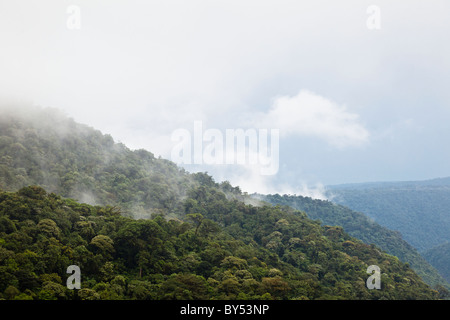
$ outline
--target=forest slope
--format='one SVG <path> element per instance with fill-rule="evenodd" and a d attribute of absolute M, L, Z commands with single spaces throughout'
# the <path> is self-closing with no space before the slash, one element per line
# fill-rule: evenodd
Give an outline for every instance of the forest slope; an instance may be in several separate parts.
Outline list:
<path fill-rule="evenodd" d="M 110 205 L 120 205 L 123 213 L 132 214 L 136 217 L 148 217 L 154 212 L 168 213 L 178 205 L 190 186 L 199 185 L 193 177 L 170 161 L 155 157 L 152 153 L 145 150 L 132 151 L 122 144 L 114 142 L 112 137 L 85 125 L 79 124 L 55 109 L 26 108 L 4 109 L 0 108 L 0 188 L 7 191 L 15 191 L 28 185 L 40 185 L 50 192 L 91 204 Z"/>
<path fill-rule="evenodd" d="M 344 205 L 356 211 L 363 212 L 380 224 L 390 229 L 400 231 L 404 239 L 420 251 L 426 250 L 443 243 L 450 241 L 450 178 L 437 179 L 422 181 L 374 183 L 331 186 L 327 187 L 329 196 L 337 203 Z"/>
<path fill-rule="evenodd" d="M 375 246 L 366 244 L 350 236 L 340 227 L 324 226 L 290 207 L 254 206 L 243 203 L 245 195 L 227 182 L 217 183 L 206 173 L 189 174 L 168 160 L 156 158 L 150 152 L 143 150 L 132 151 L 101 132 L 77 123 L 50 109 L 2 111 L 0 119 L 0 190 L 0 258 L 0 294 L 7 299 L 235 299 L 437 299 L 440 293 L 432 289 L 408 266 L 395 257 L 384 253 Z M 82 268 L 82 290 L 70 291 L 63 285 L 67 267 L 74 264 Z M 367 267 L 374 264 L 380 267 L 382 289 L 370 291 L 365 285 Z"/>
<path fill-rule="evenodd" d="M 431 180 L 398 182 L 387 182 L 356 184 L 332 186 L 327 187 L 329 195 L 333 197 L 333 201 L 349 207 L 354 210 L 363 212 L 380 224 L 394 230 L 398 230 L 407 242 L 419 250 L 432 266 L 439 271 L 446 280 L 450 281 L 448 270 L 442 261 L 450 261 L 450 255 L 446 245 L 450 240 L 450 178 L 439 178 Z"/>
<path fill-rule="evenodd" d="M 183 204 L 184 219 L 168 220 L 158 214 L 151 219 L 134 219 L 122 216 L 115 208 L 86 205 L 63 198 L 38 187 L 25 187 L 16 193 L 0 192 L 0 295 L 7 299 L 267 299 L 436 299 L 440 295 L 424 283 L 412 269 L 398 259 L 349 236 L 340 227 L 324 227 L 299 212 L 269 206 L 257 207 L 226 199 L 225 193 L 202 186 L 192 190 Z M 82 273 L 81 290 L 70 290 L 65 287 L 66 270 L 69 265 L 78 265 Z M 381 290 L 368 289 L 365 282 L 368 277 L 366 270 L 369 265 L 378 265 L 381 270 Z"/>
<path fill-rule="evenodd" d="M 447 242 L 439 245 L 428 250 L 423 253 L 423 255 L 442 275 L 450 283 L 450 243 Z"/>
<path fill-rule="evenodd" d="M 259 195 L 252 195 L 261 200 L 266 201 L 275 205 L 286 205 L 305 212 L 309 218 L 321 220 L 324 225 L 334 225 L 341 226 L 352 236 L 361 240 L 365 243 L 369 244 L 373 243 L 388 253 L 396 256 L 401 260 L 410 264 L 413 269 L 429 284 L 433 286 L 440 284 L 449 287 L 449 285 L 434 267 L 429 264 L 420 254 L 417 250 L 404 240 L 399 232 L 391 230 L 377 223 L 362 213 L 354 211 L 344 206 L 328 201 L 313 199 L 308 197 L 289 195 Z"/>

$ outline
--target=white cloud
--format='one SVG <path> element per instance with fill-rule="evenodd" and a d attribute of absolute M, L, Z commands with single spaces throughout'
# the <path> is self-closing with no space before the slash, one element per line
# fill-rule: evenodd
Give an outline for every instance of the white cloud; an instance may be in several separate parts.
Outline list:
<path fill-rule="evenodd" d="M 275 175 L 261 175 L 258 166 L 238 165 L 227 171 L 224 167 L 222 171 L 217 167 L 210 169 L 218 181 L 228 180 L 232 185 L 239 186 L 242 191 L 250 193 L 271 194 L 279 193 L 277 194 L 299 195 L 315 199 L 326 200 L 329 198 L 326 194 L 324 185 L 320 183 L 310 184 L 305 181 L 295 183 L 278 183 L 277 176 Z"/>
<path fill-rule="evenodd" d="M 306 90 L 302 90 L 295 96 L 283 96 L 276 98 L 270 110 L 266 113 L 260 114 L 256 121 L 256 126 L 263 127 L 279 128 L 281 136 L 297 135 L 304 136 L 313 136 L 323 139 L 331 145 L 340 148 L 350 146 L 357 146 L 367 143 L 369 138 L 369 131 L 360 123 L 358 114 L 349 112 L 345 106 L 340 106 L 335 102 L 316 94 Z"/>
<path fill-rule="evenodd" d="M 349 0 L 339 2 L 328 0 L 314 2 L 285 0 L 218 0 L 116 1 L 106 0 L 69 2 L 49 0 L 43 1 L 22 0 L 18 1 L 0 1 L 0 99 L 9 96 L 30 100 L 39 105 L 61 108 L 78 121 L 95 127 L 133 148 L 144 148 L 164 157 L 169 157 L 172 146 L 170 135 L 177 127 L 192 130 L 193 121 L 202 120 L 208 128 L 224 129 L 247 128 L 280 129 L 281 137 L 302 137 L 309 140 L 321 139 L 325 144 L 299 150 L 305 156 L 301 158 L 290 156 L 281 162 L 294 166 L 287 179 L 298 183 L 299 170 L 320 176 L 319 181 L 340 175 L 343 182 L 353 179 L 367 179 L 366 171 L 355 172 L 355 165 L 363 161 L 374 168 L 382 166 L 375 156 L 383 153 L 386 139 L 412 134 L 416 125 L 423 124 L 423 134 L 434 134 L 437 122 L 443 130 L 439 137 L 445 138 L 448 128 L 450 92 L 446 87 L 449 79 L 450 44 L 448 38 L 450 2 L 443 0 L 423 1 L 415 0 L 391 1 L 381 0 L 376 3 L 381 9 L 381 30 L 370 30 L 366 27 L 368 2 Z M 75 3 L 81 9 L 81 30 L 67 29 L 67 8 Z M 370 147 L 363 153 L 332 153 L 327 144 L 340 148 L 367 144 L 369 137 L 370 127 Z M 417 139 L 403 138 L 393 141 L 402 145 L 404 152 L 417 150 Z M 339 174 L 335 174 L 324 151 L 329 155 L 347 157 L 341 163 Z M 395 119 L 415 119 L 414 127 L 396 126 Z M 325 97 L 306 91 L 293 96 L 285 96 L 302 87 L 311 89 Z M 274 182 L 268 176 L 265 181 L 250 180 L 257 187 Z M 266 112 L 268 98 L 283 94 Z M 297 141 L 285 139 L 287 148 L 295 149 Z M 358 104 L 365 105 L 363 112 L 352 108 Z M 386 123 L 394 123 L 392 128 L 386 128 Z M 255 174 L 260 171 L 251 167 Z"/>

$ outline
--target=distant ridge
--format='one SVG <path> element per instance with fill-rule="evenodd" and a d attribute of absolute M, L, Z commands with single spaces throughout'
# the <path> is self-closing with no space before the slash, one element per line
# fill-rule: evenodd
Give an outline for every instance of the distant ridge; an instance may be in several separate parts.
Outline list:
<path fill-rule="evenodd" d="M 389 253 L 398 257 L 403 261 L 409 263 L 424 280 L 431 285 L 441 284 L 449 288 L 450 286 L 447 282 L 430 263 L 426 261 L 414 247 L 404 240 L 399 232 L 391 230 L 379 224 L 360 212 L 356 212 L 342 205 L 336 204 L 330 201 L 319 200 L 301 196 L 281 195 L 277 194 L 273 195 L 266 195 L 254 194 L 253 197 L 270 203 L 274 205 L 286 205 L 305 212 L 312 219 L 318 219 L 325 225 L 339 226 L 343 227 L 346 232 L 368 244 L 374 244 Z"/>
<path fill-rule="evenodd" d="M 336 203 L 346 206 L 356 211 L 364 213 L 380 224 L 392 230 L 397 230 L 402 234 L 403 238 L 420 252 L 424 253 L 424 257 L 438 270 L 446 270 L 443 261 L 450 261 L 449 251 L 444 244 L 450 242 L 450 177 L 441 177 L 433 179 L 414 181 L 357 183 L 353 184 L 334 185 L 326 187 L 326 195 Z M 449 282 L 448 270 L 442 274 Z"/>
<path fill-rule="evenodd" d="M 396 257 L 351 236 L 340 227 L 325 226 L 292 207 L 282 208 L 253 200 L 226 181 L 217 184 L 207 173 L 188 173 L 171 161 L 156 157 L 147 150 L 131 150 L 95 129 L 79 124 L 51 109 L 34 109 L 24 113 L 8 112 L 0 114 L 0 226 L 0 291 L 0 299 L 70 299 L 74 295 L 64 285 L 68 265 L 78 265 L 82 271 L 82 288 L 79 292 L 80 299 L 213 299 L 217 300 L 302 299 L 438 299 L 445 291 L 432 288 L 409 266 Z M 370 290 L 366 285 L 367 267 L 376 264 L 383 272 L 381 290 Z"/>
<path fill-rule="evenodd" d="M 424 180 L 398 181 L 385 181 L 371 182 L 351 183 L 328 185 L 325 188 L 328 190 L 340 189 L 353 188 L 377 188 L 393 186 L 398 187 L 408 187 L 419 186 L 423 187 L 428 186 L 450 186 L 450 177 L 440 177 L 438 178 L 428 179 Z"/>

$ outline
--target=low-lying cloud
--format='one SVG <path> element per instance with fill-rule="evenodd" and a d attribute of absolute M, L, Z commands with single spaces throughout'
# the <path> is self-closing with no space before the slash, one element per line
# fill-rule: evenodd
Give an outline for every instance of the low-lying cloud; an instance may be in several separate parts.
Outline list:
<path fill-rule="evenodd" d="M 264 127 L 280 128 L 280 136 L 288 136 L 293 135 L 318 137 L 335 147 L 342 148 L 352 146 L 359 146 L 368 142 L 369 138 L 369 132 L 360 121 L 358 115 L 347 110 L 344 105 L 340 105 L 333 101 L 307 90 L 301 90 L 296 96 L 283 96 L 276 98 L 270 110 L 266 113 L 260 114 L 257 120 L 257 126 Z"/>

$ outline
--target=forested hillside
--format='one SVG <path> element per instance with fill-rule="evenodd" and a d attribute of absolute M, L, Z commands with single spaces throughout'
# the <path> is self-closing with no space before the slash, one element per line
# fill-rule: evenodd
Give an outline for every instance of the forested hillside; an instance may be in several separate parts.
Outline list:
<path fill-rule="evenodd" d="M 450 281 L 450 243 L 447 242 L 432 248 L 424 252 L 423 255 L 442 275 L 449 283 Z"/>
<path fill-rule="evenodd" d="M 439 294 L 429 287 L 405 264 L 395 257 L 386 254 L 349 236 L 339 227 L 324 227 L 299 212 L 269 206 L 257 207 L 226 199 L 225 194 L 212 187 L 202 186 L 191 191 L 189 196 L 183 203 L 183 219 L 166 219 L 161 215 L 138 220 L 122 216 L 115 208 L 86 205 L 52 194 L 39 187 L 25 187 L 16 193 L 0 192 L 0 293 L 4 299 L 437 299 Z M 82 274 L 80 290 L 70 290 L 65 287 L 66 269 L 70 264 L 79 266 Z M 365 286 L 367 265 L 378 265 L 382 272 L 380 290 L 370 290 Z"/>
<path fill-rule="evenodd" d="M 404 239 L 420 251 L 426 250 L 450 240 L 450 178 L 434 179 L 435 180 L 389 183 L 357 184 L 327 187 L 329 196 L 337 203 L 342 204 L 356 211 L 363 212 L 380 224 L 394 230 L 400 231 Z"/>
<path fill-rule="evenodd" d="M 444 261 L 450 261 L 450 255 L 446 245 L 450 240 L 450 178 L 439 178 L 431 180 L 420 181 L 353 184 L 328 187 L 328 194 L 333 197 L 333 201 L 349 207 L 354 210 L 364 212 L 380 224 L 394 230 L 398 230 L 403 236 L 405 240 L 420 251 L 430 264 L 449 282 L 450 278 Z"/>
<path fill-rule="evenodd" d="M 91 204 L 120 204 L 123 212 L 138 217 L 149 217 L 152 212 L 168 213 L 177 207 L 189 187 L 198 184 L 190 175 L 170 161 L 155 157 L 152 153 L 145 150 L 132 151 L 120 143 L 115 143 L 112 137 L 92 128 L 77 123 L 54 109 L 20 108 L 12 110 L 0 108 L 0 188 L 10 192 L 29 185 L 40 185 L 50 192 Z"/>
<path fill-rule="evenodd" d="M 446 290 L 433 290 L 406 264 L 395 257 L 384 253 L 374 245 L 368 245 L 350 236 L 340 227 L 326 226 L 289 207 L 245 204 L 246 195 L 226 182 L 217 183 L 206 173 L 189 174 L 170 161 L 156 158 L 146 150 L 133 151 L 96 130 L 76 123 L 51 109 L 2 111 L 0 119 L 0 260 L 0 296 L 5 299 L 435 299 L 445 296 Z M 81 290 L 70 290 L 65 287 L 66 271 L 71 264 L 81 267 Z M 381 270 L 381 290 L 369 290 L 366 286 L 368 265 L 377 265 Z"/>
<path fill-rule="evenodd" d="M 401 260 L 410 264 L 410 265 L 429 285 L 445 285 L 448 289 L 449 285 L 433 266 L 430 265 L 420 254 L 417 250 L 404 240 L 398 231 L 393 231 L 377 223 L 362 213 L 354 211 L 344 206 L 328 201 L 313 199 L 308 197 L 289 195 L 263 195 L 257 194 L 252 197 L 274 204 L 290 206 L 306 213 L 309 218 L 319 220 L 326 225 L 331 225 L 342 226 L 346 232 L 352 236 L 361 240 L 367 244 L 374 244 L 388 253 L 396 256 Z"/>

